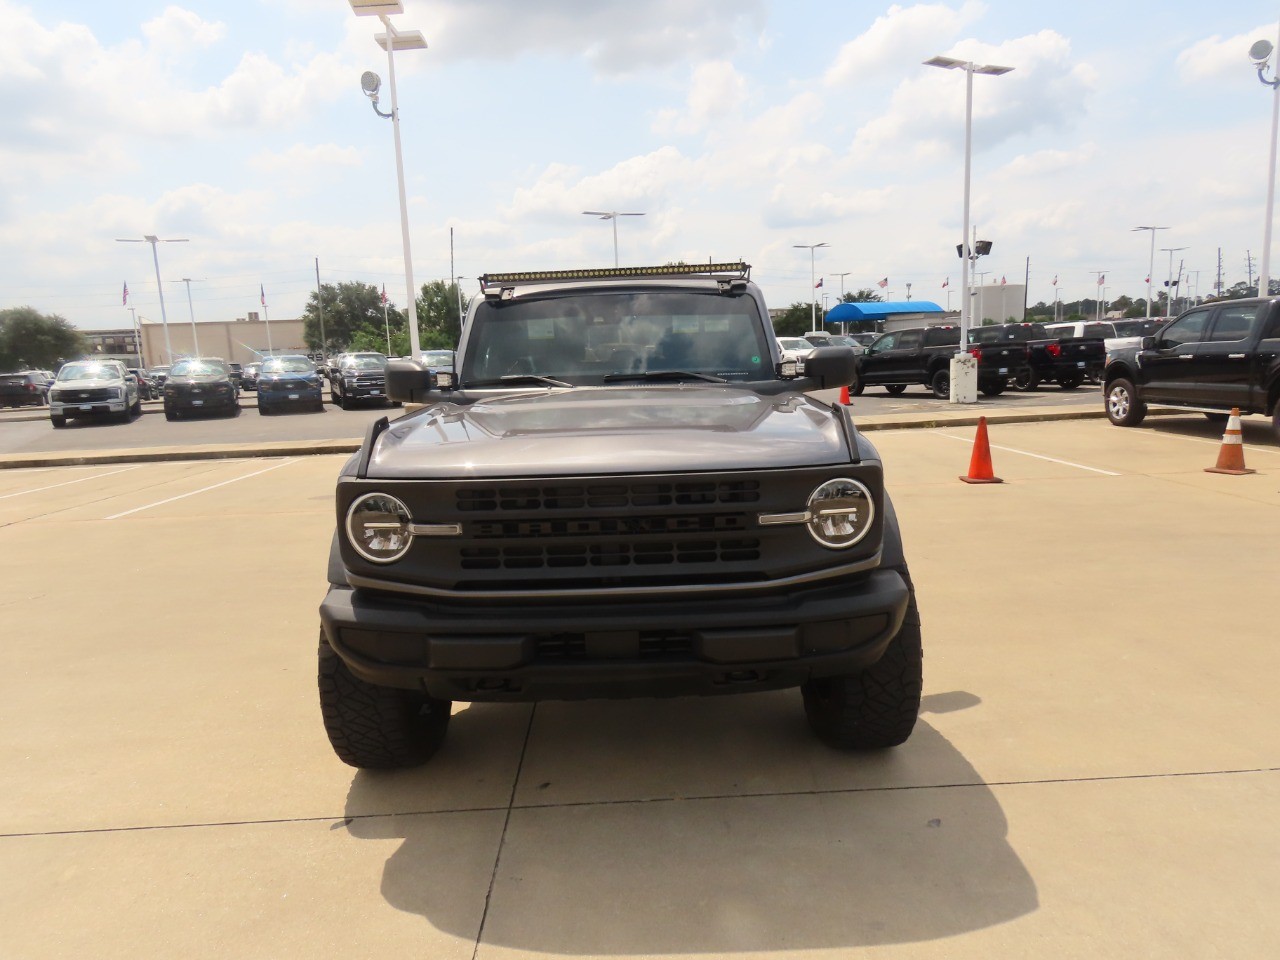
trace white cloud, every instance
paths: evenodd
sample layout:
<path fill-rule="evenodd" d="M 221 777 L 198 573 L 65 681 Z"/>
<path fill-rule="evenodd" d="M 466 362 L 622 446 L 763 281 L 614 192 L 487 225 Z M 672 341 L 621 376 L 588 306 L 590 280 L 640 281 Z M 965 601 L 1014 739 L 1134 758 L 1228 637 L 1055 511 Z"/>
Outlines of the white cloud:
<path fill-rule="evenodd" d="M 1053 30 L 1046 30 L 993 46 L 966 40 L 948 54 L 963 59 L 1013 66 L 1013 72 L 1000 77 L 976 76 L 973 111 L 975 151 L 991 150 L 1012 136 L 1043 128 L 1053 128 L 1081 114 L 1082 105 L 1094 87 L 1096 76 L 1090 65 L 1072 62 L 1070 41 Z M 964 72 L 921 68 L 919 73 L 901 82 L 893 94 L 887 112 L 866 123 L 857 133 L 853 146 L 854 154 L 898 156 L 903 149 L 929 150 L 931 141 L 959 145 L 963 142 Z"/>
<path fill-rule="evenodd" d="M 152 45 L 168 58 L 179 56 L 191 49 L 211 46 L 225 37 L 227 28 L 224 23 L 205 21 L 195 13 L 176 6 L 169 6 L 157 17 L 143 24 L 141 30 Z"/>
<path fill-rule="evenodd" d="M 697 167 L 674 147 L 665 146 L 648 154 L 629 158 L 600 173 L 582 176 L 577 168 L 556 164 L 549 166 L 533 185 L 516 190 L 508 212 L 516 219 L 566 220 L 579 216 L 582 210 L 613 210 L 639 206 L 642 212 L 651 213 L 643 207 L 658 204 L 668 191 L 679 185 L 687 186 L 698 178 Z"/>
<path fill-rule="evenodd" d="M 654 124 L 655 131 L 661 133 L 696 133 L 739 114 L 747 96 L 746 80 L 729 61 L 720 60 L 700 64 L 693 73 L 686 105 L 683 110 L 666 110 L 659 113 Z"/>
<path fill-rule="evenodd" d="M 1043 150 L 1015 157 L 998 172 L 997 176 L 1008 176 L 1024 178 L 1041 177 L 1059 174 L 1081 167 L 1094 160 L 1098 153 L 1097 146 L 1092 143 L 1087 143 L 1070 150 Z"/>
<path fill-rule="evenodd" d="M 923 4 L 907 7 L 893 5 L 862 34 L 843 45 L 824 77 L 827 84 L 846 84 L 885 72 L 900 73 L 904 68 L 938 53 L 940 46 L 949 43 L 956 33 L 985 14 L 986 5 L 976 0 L 966 0 L 958 10 L 941 3 Z"/>
<path fill-rule="evenodd" d="M 1176 60 L 1179 76 L 1184 81 L 1193 81 L 1231 75 L 1245 75 L 1251 64 L 1248 52 L 1254 42 L 1260 39 L 1266 39 L 1274 43 L 1277 32 L 1276 23 L 1272 22 L 1226 39 L 1218 35 L 1210 36 L 1197 42 L 1179 53 Z M 1272 55 L 1272 66 L 1276 67 L 1276 54 Z"/>
<path fill-rule="evenodd" d="M 442 61 L 461 59 L 511 59 L 527 52 L 584 58 L 599 75 L 625 75 L 641 69 L 720 57 L 738 47 L 735 30 L 759 31 L 765 20 L 764 0 L 598 0 L 588 3 L 578 0 L 456 0 L 430 0 L 417 6 L 411 19 L 416 23 L 432 24 L 432 42 Z"/>
<path fill-rule="evenodd" d="M 263 151 L 249 159 L 250 166 L 258 170 L 269 173 L 282 173 L 296 176 L 317 171 L 326 172 L 338 167 L 350 167 L 359 166 L 364 162 L 360 150 L 354 147 L 342 147 L 335 144 L 307 144 L 297 143 L 282 151 Z"/>

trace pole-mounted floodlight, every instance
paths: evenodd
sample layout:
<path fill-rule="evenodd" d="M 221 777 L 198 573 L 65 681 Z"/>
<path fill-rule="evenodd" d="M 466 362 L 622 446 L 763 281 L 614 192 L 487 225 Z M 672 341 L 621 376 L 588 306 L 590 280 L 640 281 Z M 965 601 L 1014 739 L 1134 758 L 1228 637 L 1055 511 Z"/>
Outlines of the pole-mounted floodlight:
<path fill-rule="evenodd" d="M 962 228 L 962 247 L 970 242 L 970 198 L 971 176 L 973 79 L 974 73 L 997 76 L 1010 72 L 1013 68 L 999 65 L 984 64 L 937 55 L 923 64 L 944 69 L 962 69 L 966 75 L 965 140 Z M 957 403 L 961 394 L 967 397 L 976 397 L 976 366 L 961 366 L 966 360 L 971 310 L 967 293 L 969 288 L 969 259 L 961 252 L 962 266 L 961 286 L 963 291 L 960 322 L 960 338 L 955 361 L 951 365 L 950 402 Z"/>
<path fill-rule="evenodd" d="M 1151 248 L 1147 280 L 1146 319 L 1151 320 L 1152 304 L 1152 283 L 1153 279 L 1155 243 L 1156 232 L 1160 230 L 1169 229 L 1165 226 L 1141 226 L 1133 228 L 1131 232 L 1151 231 Z"/>
<path fill-rule="evenodd" d="M 817 300 L 816 289 L 815 250 L 819 248 L 824 248 L 830 245 L 825 242 L 814 244 L 792 244 L 793 248 L 810 250 L 811 258 L 811 332 L 818 329 L 816 321 L 816 304 Z"/>
<path fill-rule="evenodd" d="M 426 49 L 427 43 L 420 31 L 400 31 L 390 21 L 390 16 L 403 13 L 403 4 L 398 0 L 349 0 L 352 12 L 358 16 L 377 16 L 386 32 L 375 35 L 375 41 L 387 53 L 391 108 L 391 113 L 383 113 L 378 107 L 378 94 L 381 84 L 380 78 L 371 71 L 364 72 L 361 79 L 362 90 L 372 101 L 374 110 L 380 117 L 392 119 L 402 234 L 402 244 L 405 267 L 406 294 L 409 328 L 410 351 L 415 361 L 421 357 L 408 220 L 408 215 L 398 109 L 394 54 L 397 50 Z"/>
<path fill-rule="evenodd" d="M 1270 151 L 1268 169 L 1268 184 L 1264 228 L 1264 238 L 1261 259 L 1258 289 L 1258 295 L 1264 297 L 1269 296 L 1269 277 L 1277 152 L 1277 135 L 1280 128 L 1280 75 L 1271 81 L 1266 78 L 1265 73 L 1275 48 L 1269 40 L 1261 39 L 1252 44 L 1248 53 L 1256 68 L 1259 81 L 1273 90 L 1273 106 Z"/>
<path fill-rule="evenodd" d="M 361 77 L 361 87 L 366 96 L 371 100 L 371 104 L 374 110 L 381 118 L 391 119 L 394 114 L 382 112 L 379 108 L 379 92 L 381 85 L 380 77 L 372 71 L 365 71 Z"/>

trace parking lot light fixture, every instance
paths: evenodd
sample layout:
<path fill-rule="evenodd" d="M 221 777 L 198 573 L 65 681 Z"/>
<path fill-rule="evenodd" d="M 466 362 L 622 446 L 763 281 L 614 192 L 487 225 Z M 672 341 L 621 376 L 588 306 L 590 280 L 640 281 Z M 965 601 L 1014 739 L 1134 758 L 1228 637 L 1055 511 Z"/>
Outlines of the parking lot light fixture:
<path fill-rule="evenodd" d="M 145 242 L 151 244 L 162 318 L 162 322 L 164 333 L 167 362 L 172 364 L 174 358 L 167 323 L 167 314 L 163 294 L 163 287 L 158 263 L 157 244 L 161 242 L 172 242 L 176 243 L 189 242 L 188 238 L 161 239 L 154 235 L 145 235 L 141 238 L 117 238 L 116 242 Z"/>
<path fill-rule="evenodd" d="M 1155 238 L 1157 231 L 1168 229 L 1168 226 L 1140 226 L 1133 228 L 1131 232 L 1150 231 L 1151 237 L 1149 267 L 1147 278 L 1146 319 L 1150 321 L 1152 310 L 1152 288 L 1154 264 Z"/>
<path fill-rule="evenodd" d="M 1169 317 L 1171 318 L 1175 315 L 1173 307 L 1174 301 L 1174 289 L 1173 268 L 1172 263 L 1173 257 L 1173 253 L 1185 250 L 1190 248 L 1184 246 L 1175 248 L 1160 248 L 1162 252 L 1169 252 L 1169 267 L 1168 278 L 1166 283 L 1167 291 L 1167 297 L 1166 310 Z"/>
<path fill-rule="evenodd" d="M 1268 185 L 1265 212 L 1263 247 L 1261 257 L 1258 292 L 1259 296 L 1269 296 L 1269 276 L 1277 155 L 1277 137 L 1280 130 L 1280 75 L 1270 81 L 1266 78 L 1265 73 L 1275 47 L 1268 41 L 1264 39 L 1255 42 L 1250 48 L 1249 55 L 1254 62 L 1259 81 L 1273 89 L 1273 104 L 1268 172 Z"/>
<path fill-rule="evenodd" d="M 944 69 L 963 69 L 966 75 L 966 94 L 964 170 L 962 228 L 961 246 L 962 250 L 962 268 L 961 289 L 968 291 L 968 258 L 963 255 L 963 246 L 969 242 L 972 136 L 973 74 L 978 73 L 986 75 L 999 76 L 1012 71 L 1012 67 L 989 64 L 977 64 L 973 62 L 935 55 L 923 64 Z M 962 297 L 960 325 L 960 339 L 956 355 L 958 360 L 964 356 L 967 348 L 971 309 L 968 297 Z M 958 396 L 962 393 L 976 396 L 976 392 L 965 386 L 963 390 L 957 389 L 957 379 L 954 375 L 949 396 L 952 402 L 958 402 Z M 976 379 L 976 366 L 973 373 Z"/>
<path fill-rule="evenodd" d="M 186 284 L 187 295 L 189 306 L 189 312 L 193 338 L 193 349 L 196 356 L 200 356 L 201 352 L 199 347 L 198 338 L 191 293 L 191 278 L 180 278 Z"/>
<path fill-rule="evenodd" d="M 830 245 L 825 242 L 814 244 L 793 244 L 793 248 L 802 249 L 809 249 L 811 254 L 811 330 L 817 330 L 816 318 L 817 314 L 816 309 L 817 298 L 816 289 L 816 283 L 815 260 L 814 251 L 818 248 L 823 248 Z"/>
<path fill-rule="evenodd" d="M 386 31 L 375 36 L 375 41 L 387 52 L 391 107 L 390 114 L 381 113 L 376 104 L 380 81 L 376 74 L 368 70 L 361 78 L 362 89 L 373 103 L 375 111 L 381 116 L 392 120 L 397 176 L 405 273 L 411 356 L 416 360 L 422 358 L 416 308 L 416 295 L 413 277 L 406 194 L 394 59 L 396 50 L 426 49 L 428 43 L 419 31 L 399 31 L 390 21 L 389 17 L 403 12 L 402 3 L 382 0 L 347 0 L 356 16 L 378 16 Z"/>
<path fill-rule="evenodd" d="M 617 226 L 617 219 L 622 216 L 631 216 L 636 217 L 646 215 L 642 212 L 594 211 L 582 211 L 583 215 L 595 216 L 603 220 L 608 220 L 612 221 L 613 229 L 613 242 L 615 258 L 615 267 L 619 266 Z"/>

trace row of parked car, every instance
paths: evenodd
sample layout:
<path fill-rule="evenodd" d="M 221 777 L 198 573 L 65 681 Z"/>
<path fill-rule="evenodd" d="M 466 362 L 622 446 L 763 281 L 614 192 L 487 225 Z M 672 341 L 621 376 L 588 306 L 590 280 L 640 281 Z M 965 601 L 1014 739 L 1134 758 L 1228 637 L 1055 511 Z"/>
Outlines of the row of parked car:
<path fill-rule="evenodd" d="M 1163 318 L 1150 321 L 1130 321 L 1048 324 L 1033 322 L 979 326 L 970 330 L 965 350 L 977 360 L 978 387 L 985 396 L 997 396 L 1011 386 L 1028 392 L 1050 382 L 1066 390 L 1075 389 L 1085 382 L 1100 383 L 1108 354 L 1113 351 L 1136 343 L 1161 325 Z M 882 386 L 891 394 L 900 394 L 913 385 L 927 386 L 939 399 L 950 396 L 950 361 L 960 347 L 960 329 L 956 324 L 910 328 L 872 336 L 870 343 L 853 343 L 858 363 L 858 379 L 849 390 L 860 395 L 867 386 Z M 801 361 L 816 347 L 843 343 L 843 338 L 831 335 L 808 334 L 803 338 L 778 338 L 784 360 Z"/>
<path fill-rule="evenodd" d="M 119 360 L 81 360 L 64 364 L 56 375 L 48 371 L 32 371 L 0 376 L 0 395 L 7 404 L 48 404 L 53 428 L 65 427 L 69 419 L 108 419 L 127 422 L 142 412 L 142 400 L 161 399 L 166 419 L 171 421 L 195 414 L 219 413 L 238 416 L 242 391 L 256 392 L 258 413 L 268 415 L 290 409 L 324 410 L 323 390 L 327 379 L 333 403 L 343 409 L 369 402 L 393 405 L 386 395 L 385 376 L 386 355 L 370 352 L 341 354 L 319 364 L 305 355 L 280 355 L 242 366 L 219 358 L 186 358 L 146 370 L 128 368 Z M 452 351 L 443 351 L 447 356 L 432 357 L 437 366 L 452 365 Z"/>

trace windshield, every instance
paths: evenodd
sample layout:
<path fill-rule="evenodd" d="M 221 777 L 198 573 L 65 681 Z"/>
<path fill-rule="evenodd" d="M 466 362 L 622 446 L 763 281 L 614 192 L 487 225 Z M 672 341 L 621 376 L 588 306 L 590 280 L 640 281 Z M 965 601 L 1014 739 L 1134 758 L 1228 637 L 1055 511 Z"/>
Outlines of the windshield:
<path fill-rule="evenodd" d="M 151 374 L 167 374 L 171 368 L 166 365 L 151 367 Z"/>
<path fill-rule="evenodd" d="M 302 373 L 315 373 L 315 365 L 305 357 L 298 357 L 287 357 L 275 358 L 264 363 L 261 368 L 261 374 Z"/>
<path fill-rule="evenodd" d="M 199 360 L 180 361 L 174 365 L 169 373 L 171 377 L 194 377 L 225 376 L 228 372 L 226 367 L 218 362 Z"/>
<path fill-rule="evenodd" d="M 371 355 L 367 356 L 362 356 L 345 358 L 342 362 L 342 369 L 369 370 L 382 370 L 386 363 L 386 359 L 380 356 Z"/>
<path fill-rule="evenodd" d="M 599 385 L 622 374 L 642 378 L 649 374 L 678 371 L 705 374 L 733 381 L 772 379 L 774 372 L 756 303 L 752 298 L 680 290 L 585 293 L 550 298 L 480 303 L 472 321 L 471 334 L 466 346 L 461 379 L 464 384 L 528 375 L 557 379 L 575 385 Z"/>
<path fill-rule="evenodd" d="M 423 352 L 422 357 L 423 362 L 430 367 L 443 366 L 452 366 L 454 362 L 454 356 L 453 351 L 447 350 L 431 350 Z"/>
<path fill-rule="evenodd" d="M 790 350 L 802 350 L 807 351 L 812 348 L 812 344 L 807 340 L 800 338 L 779 338 L 778 343 L 783 349 Z"/>
<path fill-rule="evenodd" d="M 121 369 L 113 365 L 93 362 L 75 362 L 64 365 L 59 372 L 57 380 L 61 382 L 84 380 L 111 379 L 121 379 Z"/>
<path fill-rule="evenodd" d="M 1143 320 L 1121 320 L 1114 323 L 1116 336 L 1145 336 L 1154 334 L 1164 322 L 1163 320 Z"/>

